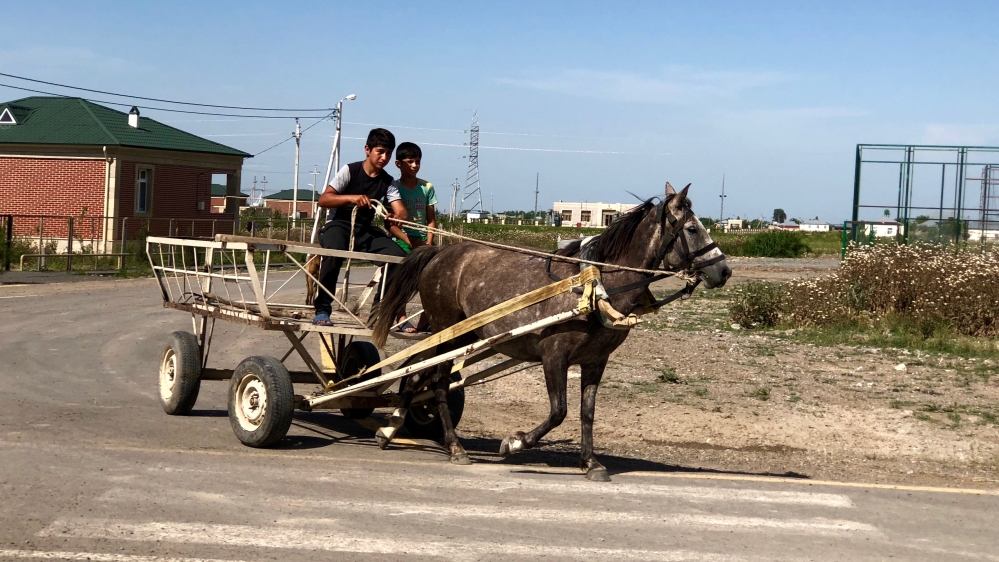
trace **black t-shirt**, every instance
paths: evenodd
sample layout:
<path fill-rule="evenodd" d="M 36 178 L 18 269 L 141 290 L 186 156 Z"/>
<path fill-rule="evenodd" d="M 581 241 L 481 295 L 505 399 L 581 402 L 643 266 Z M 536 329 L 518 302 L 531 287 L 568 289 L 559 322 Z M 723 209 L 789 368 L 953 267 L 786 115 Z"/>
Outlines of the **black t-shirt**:
<path fill-rule="evenodd" d="M 392 187 L 393 177 L 383 170 L 374 177 L 369 176 L 363 169 L 363 161 L 347 164 L 339 170 L 330 186 L 341 195 L 365 195 L 370 199 L 385 202 L 387 197 L 389 203 L 393 200 L 398 200 L 399 196 L 397 188 Z M 356 225 L 370 225 L 375 215 L 374 208 L 363 208 L 357 210 Z M 331 220 L 341 220 L 350 221 L 352 212 L 355 205 L 349 204 L 336 209 Z M 394 198 L 389 191 L 395 191 Z"/>

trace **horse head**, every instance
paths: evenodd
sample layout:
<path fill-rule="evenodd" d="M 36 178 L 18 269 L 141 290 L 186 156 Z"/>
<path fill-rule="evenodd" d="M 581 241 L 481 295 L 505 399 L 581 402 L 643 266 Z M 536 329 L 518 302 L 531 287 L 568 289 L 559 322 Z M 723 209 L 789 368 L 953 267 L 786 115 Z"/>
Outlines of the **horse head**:
<path fill-rule="evenodd" d="M 702 280 L 707 288 L 717 288 L 723 286 L 731 276 L 732 270 L 726 263 L 725 255 L 713 241 L 710 235 L 693 212 L 691 203 L 687 196 L 690 184 L 678 192 L 667 182 L 666 187 L 666 198 L 656 206 L 661 220 L 662 241 L 660 253 L 662 257 L 664 267 L 671 270 L 685 270 Z"/>

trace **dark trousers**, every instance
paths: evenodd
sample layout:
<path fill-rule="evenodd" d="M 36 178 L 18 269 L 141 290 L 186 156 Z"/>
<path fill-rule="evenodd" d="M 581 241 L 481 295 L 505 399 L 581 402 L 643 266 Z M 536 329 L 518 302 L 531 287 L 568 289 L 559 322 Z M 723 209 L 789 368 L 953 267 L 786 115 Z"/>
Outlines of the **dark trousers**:
<path fill-rule="evenodd" d="M 405 253 L 396 243 L 381 230 L 372 226 L 355 225 L 354 251 L 404 257 Z M 320 247 L 345 251 L 349 249 L 350 229 L 350 221 L 333 220 L 327 223 L 319 233 Z M 332 293 L 336 292 L 339 273 L 345 258 L 322 257 L 319 276 L 320 283 Z M 315 299 L 316 313 L 331 314 L 333 300 L 326 292 L 320 289 Z M 398 264 L 389 264 L 387 275 L 381 282 L 385 283 L 393 274 Z"/>

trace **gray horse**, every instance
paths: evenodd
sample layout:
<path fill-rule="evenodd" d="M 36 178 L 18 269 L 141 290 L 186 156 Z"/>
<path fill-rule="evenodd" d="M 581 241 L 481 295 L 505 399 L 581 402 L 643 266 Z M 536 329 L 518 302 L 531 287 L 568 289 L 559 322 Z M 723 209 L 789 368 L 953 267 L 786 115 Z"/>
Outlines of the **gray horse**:
<path fill-rule="evenodd" d="M 732 273 L 723 256 L 691 209 L 687 194 L 689 185 L 678 193 L 668 184 L 664 201 L 648 200 L 612 224 L 605 232 L 583 245 L 577 242 L 555 254 L 552 259 L 467 242 L 443 247 L 421 247 L 407 257 L 388 286 L 374 320 L 374 341 L 381 348 L 392 324 L 418 290 L 433 331 L 443 330 L 466 318 L 519 295 L 579 272 L 580 264 L 558 260 L 558 256 L 571 256 L 635 268 L 686 271 L 711 288 L 723 286 Z M 561 424 L 567 414 L 567 372 L 570 365 L 581 366 L 581 468 L 590 480 L 609 481 L 608 472 L 593 455 L 592 428 L 597 390 L 610 354 L 624 342 L 629 330 L 608 328 L 595 312 L 498 345 L 496 350 L 514 359 L 542 362 L 550 403 L 549 417 L 531 432 L 518 432 L 503 440 L 500 451 L 504 456 L 534 447 L 548 432 Z M 516 312 L 436 348 L 440 354 L 483 338 L 490 337 L 573 308 L 579 296 L 568 292 Z M 626 315 L 649 306 L 651 297 L 647 284 L 654 278 L 648 274 L 602 266 L 602 281 L 614 309 Z M 452 364 L 448 363 L 422 377 L 411 377 L 401 394 L 407 408 L 414 392 L 430 377 L 444 432 L 444 444 L 455 464 L 469 464 L 469 459 L 452 426 L 446 398 Z M 386 447 L 395 430 L 379 433 L 379 446 Z M 393 417 L 393 425 L 400 425 L 407 409 L 402 407 Z"/>

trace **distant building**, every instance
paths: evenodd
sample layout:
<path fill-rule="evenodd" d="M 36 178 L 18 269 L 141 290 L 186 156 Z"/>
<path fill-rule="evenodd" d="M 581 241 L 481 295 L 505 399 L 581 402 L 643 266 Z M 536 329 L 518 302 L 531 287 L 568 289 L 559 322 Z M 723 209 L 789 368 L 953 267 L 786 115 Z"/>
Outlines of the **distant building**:
<path fill-rule="evenodd" d="M 294 203 L 294 189 L 287 189 L 268 195 L 262 196 L 263 207 L 279 212 L 284 216 L 291 216 Z M 312 218 L 313 214 L 313 199 L 318 203 L 319 194 L 312 191 L 299 189 L 297 202 L 298 218 Z"/>
<path fill-rule="evenodd" d="M 801 229 L 800 225 L 792 222 L 786 222 L 782 223 L 774 223 L 770 224 L 768 228 L 772 230 L 789 230 L 796 231 Z"/>
<path fill-rule="evenodd" d="M 227 188 L 225 185 L 213 183 L 211 186 L 211 204 L 213 213 L 221 213 L 225 212 L 226 204 L 229 199 L 235 200 L 237 207 L 243 207 L 247 205 L 247 201 L 248 195 L 239 191 L 237 195 L 231 196 L 226 196 Z"/>
<path fill-rule="evenodd" d="M 124 229 L 131 240 L 141 231 L 156 235 L 210 236 L 219 220 L 234 219 L 239 207 L 237 200 L 222 205 L 223 216 L 213 212 L 212 175 L 225 175 L 225 194 L 238 194 L 243 161 L 252 155 L 141 116 L 135 107 L 129 114 L 79 98 L 32 96 L 0 104 L 0 214 L 15 214 L 15 234 L 61 238 L 68 236 L 68 217 L 74 217 L 74 237 L 103 243 L 120 239 Z M 46 221 L 16 215 L 53 216 Z"/>
<path fill-rule="evenodd" d="M 558 201 L 553 203 L 553 210 L 561 219 L 561 226 L 598 227 L 607 227 L 617 217 L 637 207 L 637 204 L 612 203 L 587 203 Z"/>
<path fill-rule="evenodd" d="M 803 221 L 799 226 L 800 231 L 805 232 L 830 232 L 830 224 L 828 223 L 816 220 Z"/>
<path fill-rule="evenodd" d="M 896 221 L 886 221 L 882 222 L 870 222 L 864 223 L 864 234 L 869 237 L 873 231 L 874 237 L 894 237 L 899 234 L 904 233 L 904 229 L 900 223 Z"/>
<path fill-rule="evenodd" d="M 735 219 L 727 219 L 721 222 L 721 227 L 724 232 L 728 232 L 734 230 L 739 230 L 743 229 L 744 220 L 737 218 Z"/>

